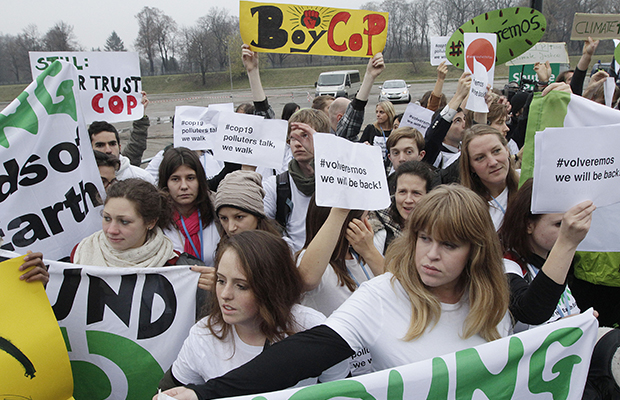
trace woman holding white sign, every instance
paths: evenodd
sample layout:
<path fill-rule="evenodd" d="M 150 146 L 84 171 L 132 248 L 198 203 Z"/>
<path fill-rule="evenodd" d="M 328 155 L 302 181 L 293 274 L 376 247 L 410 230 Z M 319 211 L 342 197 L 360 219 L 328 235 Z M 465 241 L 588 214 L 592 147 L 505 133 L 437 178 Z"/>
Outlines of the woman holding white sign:
<path fill-rule="evenodd" d="M 511 322 L 508 314 L 509 290 L 503 270 L 501 247 L 485 202 L 471 190 L 456 185 L 438 187 L 423 198 L 412 213 L 404 236 L 391 246 L 386 257 L 388 272 L 364 284 L 320 326 L 288 338 L 266 350 L 251 362 L 217 379 L 211 380 L 204 385 L 173 389 L 167 393 L 178 399 L 206 399 L 272 391 L 288 387 L 301 379 L 317 373 L 354 354 L 359 348 L 368 347 L 373 357 L 372 363 L 376 370 L 383 370 L 443 355 L 482 344 L 509 335 Z"/>
<path fill-rule="evenodd" d="M 498 231 L 505 251 L 505 266 L 511 289 L 511 301 L 510 308 L 512 315 L 523 325 L 518 325 L 515 330 L 529 329 L 529 325 L 538 325 L 556 320 L 566 316 L 578 314 L 580 310 L 566 283 L 568 272 L 573 260 L 577 246 L 585 237 L 589 230 L 593 212 L 596 208 L 591 201 L 585 201 L 573 207 L 564 214 L 531 214 L 532 180 L 528 179 L 516 194 L 507 210 L 503 227 Z"/>
<path fill-rule="evenodd" d="M 466 131 L 462 143 L 460 162 L 460 183 L 464 186 L 471 189 L 488 202 L 491 216 L 496 230 L 500 228 L 510 200 L 517 190 L 519 177 L 511 161 L 506 139 L 497 129 L 486 125 L 475 125 Z"/>

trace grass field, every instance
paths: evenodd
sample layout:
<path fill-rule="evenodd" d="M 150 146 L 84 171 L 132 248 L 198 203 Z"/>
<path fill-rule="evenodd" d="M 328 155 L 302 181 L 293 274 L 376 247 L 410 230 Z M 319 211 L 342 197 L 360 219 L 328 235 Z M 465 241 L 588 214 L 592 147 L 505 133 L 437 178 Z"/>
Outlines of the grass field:
<path fill-rule="evenodd" d="M 230 74 L 226 72 L 215 72 L 207 74 L 207 84 L 202 86 L 200 74 L 187 74 L 143 77 L 143 89 L 149 94 L 166 93 L 177 93 L 201 91 L 225 91 L 230 90 Z M 274 69 L 261 69 L 261 79 L 264 87 L 268 88 L 277 87 L 313 86 L 320 73 L 329 70 L 357 69 L 363 74 L 366 64 L 358 65 L 306 67 Z M 415 71 L 411 63 L 388 63 L 378 82 L 390 79 L 403 79 L 410 83 L 418 81 L 434 81 L 436 77 L 436 68 L 424 61 L 417 64 L 418 71 Z M 6 85 L 0 86 L 0 102 L 8 102 L 17 97 L 27 85 Z M 245 76 L 233 78 L 233 89 L 249 89 L 249 83 Z M 495 77 L 504 78 L 508 76 L 508 67 L 504 65 L 496 66 Z M 449 67 L 448 78 L 458 78 L 461 72 L 457 68 Z M 593 62 L 600 60 L 607 62 L 611 61 L 612 55 L 595 55 Z M 570 57 L 572 67 L 578 62 L 579 56 Z"/>

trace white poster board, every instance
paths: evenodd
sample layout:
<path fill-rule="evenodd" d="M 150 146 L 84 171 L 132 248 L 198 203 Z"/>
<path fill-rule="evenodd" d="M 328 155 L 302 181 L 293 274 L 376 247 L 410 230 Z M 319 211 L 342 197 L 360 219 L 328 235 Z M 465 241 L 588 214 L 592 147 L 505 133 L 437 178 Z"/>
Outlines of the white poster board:
<path fill-rule="evenodd" d="M 597 207 L 604 207 L 620 202 L 620 144 L 620 124 L 594 127 L 564 128 L 548 128 L 541 132 L 537 132 L 535 138 L 535 154 L 532 208 L 532 213 L 560 213 L 585 200 L 592 200 Z"/>
<path fill-rule="evenodd" d="M 141 102 L 142 94 L 140 66 L 138 54 L 134 52 L 29 52 L 31 69 L 33 80 L 43 72 L 54 60 L 59 59 L 72 63 L 78 69 L 78 79 L 76 83 L 79 89 L 82 108 L 86 124 L 103 120 L 109 122 L 133 121 L 142 118 L 144 114 L 144 108 Z"/>
<path fill-rule="evenodd" d="M 331 134 L 318 133 L 314 135 L 315 165 L 316 204 L 320 206 L 337 207 L 349 209 L 368 210 L 377 210 L 387 208 L 390 204 L 390 199 L 381 148 L 360 143 L 355 143 Z"/>
<path fill-rule="evenodd" d="M 220 111 L 234 112 L 233 103 L 226 103 L 224 104 L 213 104 L 208 107 L 184 106 L 178 106 L 175 108 L 174 129 L 174 147 L 186 147 L 192 150 L 203 150 L 212 149 L 213 145 L 213 137 L 217 130 L 217 119 Z"/>
<path fill-rule="evenodd" d="M 430 52 L 430 62 L 432 66 L 437 66 L 443 61 L 445 61 L 446 65 L 452 65 L 450 61 L 447 60 L 446 53 L 446 49 L 447 43 L 451 36 L 435 36 L 431 37 Z"/>
<path fill-rule="evenodd" d="M 493 33 L 472 33 L 466 32 L 464 35 L 464 68 L 465 72 L 474 73 L 474 59 L 483 65 L 485 70 L 487 71 L 487 82 L 493 87 L 497 40 L 497 35 Z"/>
<path fill-rule="evenodd" d="M 282 168 L 282 163 L 286 146 L 286 138 L 288 126 L 288 121 L 284 120 L 268 119 L 259 116 L 229 112 L 220 112 L 218 118 L 218 127 L 213 142 L 213 153 L 217 160 L 233 162 L 247 165 L 278 169 Z"/>
<path fill-rule="evenodd" d="M 434 113 L 433 111 L 414 103 L 409 103 L 403 115 L 403 117 L 399 127 L 408 126 L 415 128 L 423 134 L 424 136 L 431 123 Z"/>
<path fill-rule="evenodd" d="M 566 42 L 538 42 L 531 48 L 521 55 L 505 63 L 509 66 L 514 65 L 525 65 L 534 64 L 537 62 L 545 63 L 543 62 L 548 61 L 551 63 L 564 63 L 568 64 L 570 62 L 568 56 L 566 49 Z"/>

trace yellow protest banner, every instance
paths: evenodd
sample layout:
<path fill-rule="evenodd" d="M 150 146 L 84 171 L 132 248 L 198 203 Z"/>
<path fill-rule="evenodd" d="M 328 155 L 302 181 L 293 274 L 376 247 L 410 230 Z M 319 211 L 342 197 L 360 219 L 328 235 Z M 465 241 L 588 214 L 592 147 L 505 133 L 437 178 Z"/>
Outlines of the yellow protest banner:
<path fill-rule="evenodd" d="M 42 284 L 38 282 L 29 283 L 19 280 L 19 276 L 25 272 L 18 270 L 24 261 L 24 256 L 4 261 L 0 265 L 0 393 L 3 399 L 28 399 L 49 400 L 72 399 L 73 383 L 67 350 L 59 327 Z"/>
<path fill-rule="evenodd" d="M 254 51 L 275 53 L 362 57 L 371 57 L 384 49 L 387 37 L 388 13 L 360 10 L 348 10 L 315 6 L 307 6 L 284 4 L 258 3 L 247 1 L 240 1 L 240 31 L 244 43 L 249 44 Z"/>

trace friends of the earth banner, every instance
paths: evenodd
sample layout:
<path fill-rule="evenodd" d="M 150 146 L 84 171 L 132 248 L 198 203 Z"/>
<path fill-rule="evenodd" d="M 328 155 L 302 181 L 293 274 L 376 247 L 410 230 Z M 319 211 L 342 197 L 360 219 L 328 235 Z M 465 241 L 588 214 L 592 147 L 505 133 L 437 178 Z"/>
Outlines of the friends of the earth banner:
<path fill-rule="evenodd" d="M 108 399 L 149 399 L 156 393 L 158 384 L 164 373 L 173 363 L 195 319 L 196 301 L 196 291 L 199 274 L 190 270 L 188 266 L 181 266 L 154 268 L 128 268 L 96 267 L 56 262 L 51 262 L 47 294 L 65 339 L 74 379 L 74 396 L 75 400 Z"/>
<path fill-rule="evenodd" d="M 101 203 L 100 193 L 104 191 L 80 107 L 76 68 L 71 63 L 55 61 L 32 82 L 16 99 L 0 112 L 0 223 L 0 236 L 4 237 L 3 249 L 24 254 L 26 250 L 41 251 L 48 259 L 59 259 L 69 255 L 71 250 L 80 240 L 101 228 L 101 218 L 97 208 Z"/>
<path fill-rule="evenodd" d="M 584 313 L 479 346 L 423 361 L 358 377 L 305 387 L 233 398 L 237 400 L 290 400 L 347 398 L 369 400 L 476 399 L 534 399 L 576 400 L 581 399 L 596 338 L 598 324 L 591 309 Z"/>
<path fill-rule="evenodd" d="M 371 57 L 384 49 L 387 37 L 388 21 L 388 13 L 363 10 L 349 10 L 316 6 L 309 6 L 241 1 L 239 19 L 241 35 L 244 43 L 249 44 L 254 51 L 276 53 L 363 57 Z"/>

